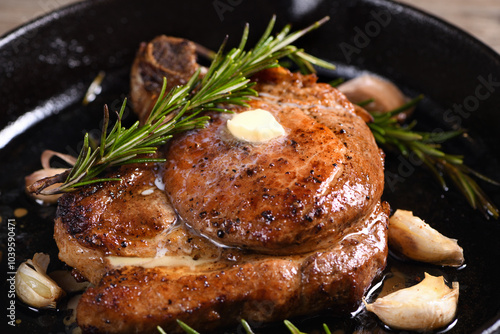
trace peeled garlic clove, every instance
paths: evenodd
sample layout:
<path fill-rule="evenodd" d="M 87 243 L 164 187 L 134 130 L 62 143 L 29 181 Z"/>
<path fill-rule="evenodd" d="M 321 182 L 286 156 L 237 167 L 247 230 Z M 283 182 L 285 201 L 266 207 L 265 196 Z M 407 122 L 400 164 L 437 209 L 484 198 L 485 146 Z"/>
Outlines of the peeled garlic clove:
<path fill-rule="evenodd" d="M 16 292 L 19 298 L 25 303 L 31 306 L 39 308 L 47 307 L 50 308 L 55 308 L 57 300 L 63 296 L 64 292 L 52 279 L 47 276 L 46 271 L 51 258 L 46 254 L 40 253 L 36 253 L 32 259 L 22 263 L 17 270 L 15 278 Z"/>
<path fill-rule="evenodd" d="M 412 212 L 398 209 L 389 220 L 389 226 L 388 235 L 390 248 L 411 259 L 424 262 L 440 265 L 453 266 L 457 267 L 464 263 L 463 249 L 458 245 L 457 240 L 448 238 L 431 227 L 418 217 L 414 216 Z"/>
<path fill-rule="evenodd" d="M 373 98 L 374 101 L 364 106 L 366 110 L 370 111 L 387 112 L 395 109 L 406 103 L 408 99 L 404 95 L 399 88 L 389 81 L 372 75 L 362 75 L 343 83 L 337 87 L 352 103 L 359 103 Z M 402 113 L 397 116 L 398 120 L 404 121 L 411 111 L 409 110 Z"/>
<path fill-rule="evenodd" d="M 367 310 L 374 313 L 387 325 L 395 329 L 404 330 L 424 331 L 440 328 L 450 323 L 455 317 L 459 294 L 459 286 L 458 282 L 453 282 L 451 290 L 445 283 L 443 277 L 435 277 L 425 273 L 425 278 L 420 283 L 409 288 L 399 290 L 377 300 L 371 304 L 364 303 Z"/>

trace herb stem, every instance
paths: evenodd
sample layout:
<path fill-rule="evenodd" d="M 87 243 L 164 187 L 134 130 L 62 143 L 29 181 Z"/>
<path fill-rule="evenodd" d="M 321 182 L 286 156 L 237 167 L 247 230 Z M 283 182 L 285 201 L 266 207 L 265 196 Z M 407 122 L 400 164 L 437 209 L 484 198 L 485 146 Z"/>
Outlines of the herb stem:
<path fill-rule="evenodd" d="M 424 97 L 421 95 L 402 106 L 386 113 L 371 112 L 374 121 L 368 124 L 377 142 L 382 146 L 398 150 L 403 156 L 408 157 L 411 152 L 429 169 L 443 189 L 447 192 L 448 186 L 443 175 L 447 175 L 464 196 L 472 208 L 480 210 L 487 218 L 492 217 L 497 220 L 500 216 L 500 211 L 491 201 L 472 177 L 473 176 L 494 185 L 500 186 L 499 183 L 475 171 L 464 164 L 463 156 L 445 153 L 441 147 L 441 143 L 462 134 L 464 131 L 453 131 L 437 133 L 417 132 L 411 131 L 416 124 L 415 121 L 406 127 L 401 125 L 392 117 L 416 105 Z"/>
<path fill-rule="evenodd" d="M 249 81 L 250 76 L 264 69 L 277 66 L 278 60 L 284 57 L 290 57 L 301 67 L 313 69 L 312 64 L 330 69 L 335 68 L 332 64 L 309 55 L 291 44 L 301 37 L 325 23 L 330 17 L 326 17 L 301 30 L 290 33 L 291 28 L 288 24 L 275 37 L 271 36 L 276 20 L 274 15 L 258 43 L 248 51 L 244 50 L 249 34 L 249 25 L 245 26 L 239 45 L 225 54 L 226 38 L 212 60 L 205 76 L 201 77 L 199 69 L 194 73 L 186 84 L 175 88 L 167 92 L 165 78 L 158 98 L 143 126 L 137 121 L 128 129 L 123 127 L 121 123 L 126 105 L 126 98 L 118 114 L 118 118 L 112 129 L 108 133 L 109 111 L 106 105 L 104 109 L 104 124 L 101 135 L 101 142 L 95 150 L 90 147 L 88 133 L 84 138 L 84 144 L 74 165 L 68 174 L 64 183 L 57 188 L 47 189 L 48 185 L 54 183 L 48 178 L 41 182 L 36 182 L 27 189 L 32 193 L 49 195 L 57 193 L 73 191 L 79 186 L 117 179 L 94 179 L 109 167 L 140 161 L 163 161 L 160 159 L 136 157 L 155 153 L 160 145 L 164 144 L 175 134 L 185 131 L 205 127 L 210 117 L 201 114 L 207 111 L 228 112 L 220 106 L 228 105 L 245 106 L 249 99 L 258 94 L 251 87 L 255 84 Z M 60 178 L 60 176 L 55 176 L 51 179 Z"/>

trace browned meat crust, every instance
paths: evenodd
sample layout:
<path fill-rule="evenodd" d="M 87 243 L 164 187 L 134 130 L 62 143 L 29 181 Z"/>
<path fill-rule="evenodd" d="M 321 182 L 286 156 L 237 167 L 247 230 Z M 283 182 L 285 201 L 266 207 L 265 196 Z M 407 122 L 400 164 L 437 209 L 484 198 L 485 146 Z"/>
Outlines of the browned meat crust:
<path fill-rule="evenodd" d="M 232 116 L 225 114 L 212 114 L 212 123 L 205 129 L 189 132 L 174 139 L 169 147 L 164 179 L 167 193 L 180 217 L 196 231 L 226 245 L 252 249 L 260 252 L 288 254 L 314 250 L 327 240 L 338 238 L 342 230 L 370 214 L 380 199 L 383 189 L 383 159 L 370 131 L 362 119 L 357 116 L 351 103 L 338 91 L 326 84 L 318 84 L 315 77 L 293 74 L 282 68 L 274 68 L 260 73 L 255 79 L 258 83 L 255 88 L 261 96 L 249 102 L 251 108 L 260 108 L 270 111 L 285 129 L 286 136 L 264 144 L 251 144 L 235 140 L 227 131 L 226 120 Z"/>
<path fill-rule="evenodd" d="M 75 192 L 64 194 L 59 201 L 54 230 L 54 235 L 59 251 L 59 258 L 67 264 L 74 268 L 93 284 L 98 284 L 104 274 L 112 268 L 106 259 L 107 256 L 139 257 L 153 257 L 165 254 L 191 257 L 195 259 L 215 259 L 234 258 L 239 252 L 218 247 L 205 238 L 193 234 L 186 229 L 184 225 L 178 223 L 177 218 L 164 192 L 157 187 L 157 183 L 162 180 L 158 165 L 149 163 L 122 166 L 118 170 L 109 172 L 105 176 L 111 178 L 120 176 L 122 180 L 83 187 Z"/>
<path fill-rule="evenodd" d="M 126 166 L 109 173 L 108 177 L 121 175 L 122 181 L 85 186 L 80 191 L 61 196 L 56 221 L 55 236 L 62 259 L 97 284 L 85 292 L 78 306 L 77 320 L 84 333 L 156 333 L 159 324 L 169 333 L 180 332 L 176 318 L 204 331 L 235 324 L 240 318 L 262 322 L 278 320 L 330 308 L 340 311 L 351 311 L 386 264 L 388 205 L 379 203 L 383 181 L 381 156 L 368 129 L 342 94 L 324 84 L 317 84 L 315 76 L 303 76 L 279 69 L 264 72 L 255 77 L 261 97 L 251 102 L 252 106 L 270 110 L 287 129 L 287 136 L 280 141 L 259 147 L 238 143 L 221 133 L 227 116 L 215 114 L 211 126 L 206 130 L 185 135 L 174 142 L 167 150 L 169 159 L 165 173 L 152 164 Z M 147 45 L 142 45 L 132 71 L 132 96 L 146 94 L 135 98 L 136 111 L 143 120 L 157 95 L 163 74 L 172 75 L 164 57 L 179 43 L 185 53 L 170 66 L 179 69 L 192 62 L 194 51 L 187 41 L 163 37 Z M 192 259 L 186 266 L 178 263 L 151 268 L 128 266 L 112 268 L 109 261 L 111 255 L 131 257 L 180 256 Z M 233 173 L 233 167 L 244 178 L 231 180 L 241 184 L 218 204 L 216 191 L 203 181 Z M 238 210 L 238 195 L 250 201 L 241 204 L 248 214 L 248 220 L 238 222 L 228 208 Z M 206 142 L 195 140 L 191 148 L 186 143 L 191 138 L 214 140 L 220 148 L 206 147 L 207 151 L 196 150 Z M 163 172 L 169 197 L 155 187 L 155 178 Z M 220 225 L 212 231 L 202 226 L 208 216 Z M 177 170 L 178 166 L 191 167 L 192 179 Z M 217 189 L 231 188 L 232 183 L 222 180 Z M 221 247 L 213 241 L 242 246 L 238 248 Z M 257 219 L 255 229 L 249 225 L 252 210 Z M 179 221 L 173 211 L 170 198 L 181 215 Z M 180 163 L 177 159 L 192 159 L 192 165 Z M 204 208 L 194 205 L 195 197 Z M 190 149 L 183 155 L 179 150 L 185 148 Z M 195 70 L 190 64 L 185 71 Z M 182 76 L 182 71 L 172 76 Z"/>
<path fill-rule="evenodd" d="M 387 253 L 386 234 L 387 207 L 378 207 L 370 218 L 353 228 L 348 229 L 340 242 L 333 244 L 330 248 L 300 255 L 282 257 L 249 255 L 236 263 L 226 262 L 225 267 L 214 270 L 209 267 L 201 267 L 195 271 L 184 268 L 177 271 L 171 268 L 160 267 L 151 269 L 127 267 L 109 272 L 98 286 L 87 290 L 77 307 L 78 323 L 85 333 L 157 333 L 156 326 L 160 326 L 169 333 L 182 333 L 175 319 L 184 321 L 198 330 L 207 331 L 224 326 L 234 325 L 241 319 L 262 322 L 273 321 L 310 313 L 332 307 L 338 311 L 353 311 L 373 279 L 385 265 Z"/>
<path fill-rule="evenodd" d="M 138 165 L 128 165 L 108 174 L 107 177 L 121 177 L 121 181 L 106 182 L 85 187 L 75 192 L 66 194 L 61 197 L 58 204 L 55 227 L 55 238 L 60 251 L 59 255 L 60 259 L 78 270 L 84 276 L 92 282 L 97 283 L 105 272 L 105 261 L 101 258 L 105 255 L 132 256 L 156 256 L 158 246 L 164 242 L 163 238 L 176 222 L 176 216 L 164 193 L 155 186 L 155 169 L 159 168 L 153 163 Z"/>

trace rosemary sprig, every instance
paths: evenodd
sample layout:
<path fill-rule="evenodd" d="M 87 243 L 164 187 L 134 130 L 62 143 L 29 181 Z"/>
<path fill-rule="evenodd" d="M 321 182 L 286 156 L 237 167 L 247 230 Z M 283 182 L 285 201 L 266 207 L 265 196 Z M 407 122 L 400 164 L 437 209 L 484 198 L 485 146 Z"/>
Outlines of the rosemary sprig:
<path fill-rule="evenodd" d="M 140 162 L 152 162 L 163 161 L 162 159 L 142 158 L 136 157 L 156 153 L 157 147 L 164 144 L 176 133 L 192 129 L 205 127 L 210 117 L 199 115 L 205 111 L 227 112 L 225 107 L 229 105 L 245 106 L 250 97 L 258 95 L 252 88 L 254 83 L 250 82 L 250 76 L 264 69 L 277 66 L 280 58 L 287 57 L 296 62 L 300 68 L 312 69 L 312 64 L 334 70 L 333 65 L 307 54 L 291 44 L 299 38 L 320 26 L 330 18 L 326 17 L 303 29 L 290 34 L 291 26 L 287 24 L 275 37 L 271 36 L 276 18 L 272 17 L 264 33 L 252 50 L 244 51 L 250 29 L 247 23 L 238 47 L 224 54 L 225 40 L 216 54 L 206 74 L 200 78 L 200 70 L 196 71 L 186 85 L 179 86 L 166 93 L 165 79 L 159 97 L 144 125 L 140 125 L 138 121 L 127 129 L 123 127 L 121 121 L 126 103 L 125 99 L 118 115 L 118 119 L 112 129 L 108 133 L 109 113 L 105 106 L 104 123 L 99 148 L 92 149 L 89 144 L 88 133 L 84 138 L 84 145 L 74 166 L 64 173 L 36 182 L 28 188 L 29 192 L 40 194 L 52 194 L 72 191 L 81 186 L 92 183 L 117 180 L 106 178 L 97 178 L 103 171 L 112 166 Z M 45 189 L 51 184 L 62 182 L 61 186 L 51 189 Z"/>
<path fill-rule="evenodd" d="M 177 320 L 177 322 L 182 329 L 188 334 L 200 334 L 200 333 L 189 326 L 180 320 Z"/>
<path fill-rule="evenodd" d="M 182 329 L 183 329 L 186 334 L 201 334 L 182 321 L 177 319 L 177 322 Z M 307 334 L 302 332 L 292 323 L 288 320 L 284 320 L 284 324 L 290 332 L 292 334 Z M 254 334 L 254 333 L 247 321 L 242 318 L 241 322 L 246 334 Z M 331 334 L 329 327 L 323 322 L 323 329 L 326 334 Z M 167 334 L 162 328 L 161 326 L 157 326 L 157 330 L 162 334 Z"/>
<path fill-rule="evenodd" d="M 290 332 L 292 334 L 306 334 L 298 329 L 295 325 L 288 320 L 284 320 L 284 323 L 287 328 Z"/>
<path fill-rule="evenodd" d="M 368 124 L 377 142 L 383 146 L 398 149 L 406 158 L 412 153 L 430 170 L 444 190 L 449 190 L 443 175 L 447 175 L 463 194 L 472 207 L 479 210 L 487 217 L 499 218 L 500 214 L 499 210 L 491 201 L 473 178 L 473 176 L 500 187 L 499 183 L 473 170 L 464 164 L 463 156 L 449 154 L 442 151 L 440 143 L 464 133 L 461 131 L 451 131 L 439 133 L 419 132 L 413 131 L 416 121 L 406 126 L 401 126 L 393 116 L 398 114 L 416 105 L 424 96 L 419 96 L 404 105 L 387 113 L 372 112 L 373 122 Z"/>
<path fill-rule="evenodd" d="M 336 88 L 337 87 L 341 84 L 345 82 L 345 79 L 341 77 L 336 79 L 335 79 L 327 83 L 330 85 L 331 85 L 331 86 Z"/>
<path fill-rule="evenodd" d="M 246 334 L 255 334 L 252 329 L 251 327 L 246 320 L 242 319 L 241 322 L 241 324 L 244 329 Z"/>

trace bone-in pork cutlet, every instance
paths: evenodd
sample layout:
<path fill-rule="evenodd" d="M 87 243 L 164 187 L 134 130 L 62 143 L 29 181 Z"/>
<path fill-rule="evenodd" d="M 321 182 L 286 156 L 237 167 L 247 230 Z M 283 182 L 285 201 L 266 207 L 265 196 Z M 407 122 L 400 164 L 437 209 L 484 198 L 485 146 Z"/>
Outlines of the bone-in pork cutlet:
<path fill-rule="evenodd" d="M 250 102 L 251 107 L 269 110 L 286 130 L 285 136 L 259 145 L 238 142 L 224 128 L 229 115 L 211 114 L 213 119 L 207 128 L 178 136 L 160 152 L 168 159 L 164 167 L 152 164 L 123 167 L 106 176 L 123 176 L 122 182 L 87 186 L 75 193 L 63 195 L 60 200 L 55 237 L 61 250 L 60 257 L 97 285 L 85 292 L 78 305 L 77 320 L 84 333 L 156 333 L 158 324 L 170 333 L 182 332 L 176 322 L 177 318 L 202 331 L 236 324 L 242 318 L 251 321 L 273 321 L 311 313 L 328 308 L 339 312 L 353 311 L 373 280 L 385 266 L 387 253 L 387 227 L 388 205 L 380 202 L 383 183 L 383 159 L 367 127 L 344 96 L 329 86 L 316 83 L 316 77 L 297 74 L 279 68 L 264 71 L 253 78 L 260 97 Z M 162 79 L 187 80 L 197 67 L 193 62 L 195 48 L 189 41 L 163 36 L 141 46 L 131 73 L 132 103 L 142 121 L 158 95 Z M 155 182 L 162 172 L 165 185 L 165 194 L 156 187 Z M 183 57 L 172 57 L 171 51 L 179 47 Z M 235 108 L 236 113 L 245 108 Z"/>

